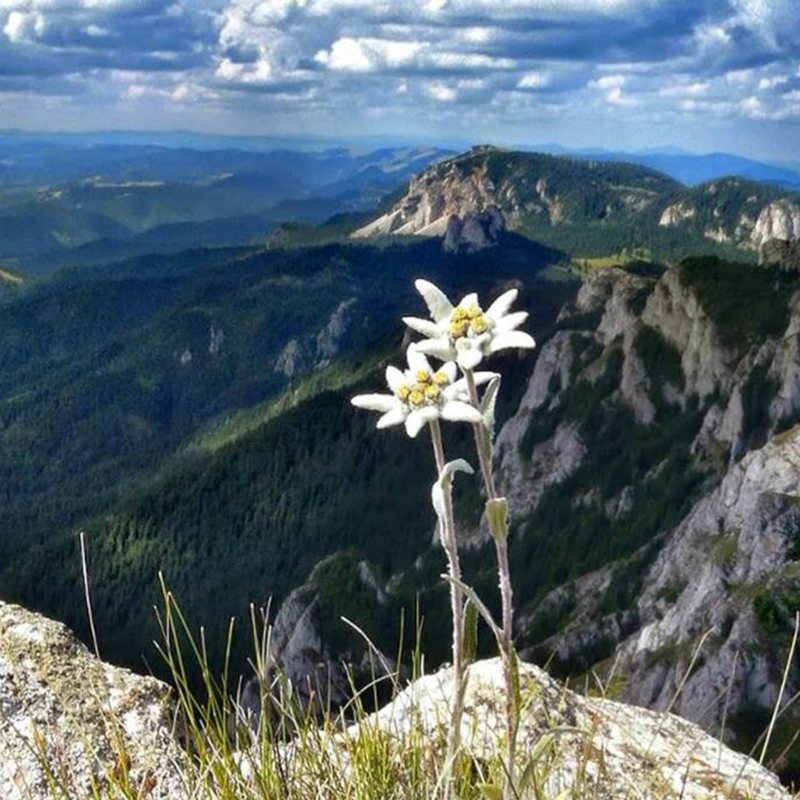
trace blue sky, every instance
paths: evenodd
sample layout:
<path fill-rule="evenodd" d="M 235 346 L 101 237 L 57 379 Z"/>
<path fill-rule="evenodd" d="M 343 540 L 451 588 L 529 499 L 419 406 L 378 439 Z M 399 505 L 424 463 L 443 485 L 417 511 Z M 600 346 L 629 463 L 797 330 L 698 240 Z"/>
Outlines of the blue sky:
<path fill-rule="evenodd" d="M 0 0 L 0 110 L 4 126 L 37 129 L 188 129 L 218 133 L 313 134 L 340 136 L 391 134 L 435 142 L 559 143 L 571 147 L 642 148 L 671 145 L 698 151 L 725 150 L 773 160 L 800 161 L 800 0 L 355 0 Z"/>

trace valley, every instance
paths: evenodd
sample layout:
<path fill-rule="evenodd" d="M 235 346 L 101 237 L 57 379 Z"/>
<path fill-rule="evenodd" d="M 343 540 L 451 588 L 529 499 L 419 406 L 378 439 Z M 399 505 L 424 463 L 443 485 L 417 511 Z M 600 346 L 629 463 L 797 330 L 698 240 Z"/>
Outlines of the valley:
<path fill-rule="evenodd" d="M 286 169 L 307 178 L 291 187 L 267 176 L 287 155 L 219 153 L 206 161 L 181 150 L 173 163 L 163 154 L 110 153 L 102 181 L 59 169 L 67 184 L 45 198 L 40 187 L 14 186 L 26 203 L 3 205 L 16 247 L 0 273 L 0 596 L 65 621 L 88 641 L 76 530 L 87 531 L 92 589 L 104 656 L 116 663 L 165 674 L 152 647 L 161 576 L 194 624 L 203 624 L 212 658 L 222 658 L 229 619 L 241 626 L 231 651 L 236 675 L 247 671 L 249 606 L 269 603 L 282 638 L 300 641 L 341 680 L 344 665 L 364 665 L 364 643 L 340 618 L 351 618 L 387 653 L 413 650 L 416 633 L 431 666 L 447 661 L 449 617 L 428 487 L 434 477 L 425 443 L 382 431 L 349 406 L 349 397 L 378 384 L 408 337 L 398 318 L 420 310 L 413 279 L 432 279 L 452 297 L 474 290 L 489 300 L 516 286 L 538 348 L 496 359 L 504 380 L 497 439 L 501 492 L 513 501 L 511 564 L 517 604 L 516 640 L 522 656 L 580 684 L 595 673 L 614 680 L 619 699 L 663 710 L 688 672 L 679 712 L 713 732 L 729 711 L 729 741 L 746 750 L 775 700 L 798 600 L 797 425 L 800 421 L 800 274 L 785 256 L 800 235 L 800 196 L 787 189 L 734 176 L 689 187 L 647 167 L 480 147 L 451 158 L 442 151 L 299 155 Z M 466 576 L 494 612 L 500 604 L 477 484 L 455 485 Z M 451 430 L 445 444 L 454 457 L 469 452 L 469 433 Z M 243 161 L 241 176 L 210 179 L 200 168 L 220 171 L 231 159 Z M 800 774 L 800 750 L 790 748 L 780 765 L 785 777 Z M 777 730 L 775 749 L 788 745 L 793 715 Z M 494 642 L 482 631 L 479 652 L 491 655 Z"/>

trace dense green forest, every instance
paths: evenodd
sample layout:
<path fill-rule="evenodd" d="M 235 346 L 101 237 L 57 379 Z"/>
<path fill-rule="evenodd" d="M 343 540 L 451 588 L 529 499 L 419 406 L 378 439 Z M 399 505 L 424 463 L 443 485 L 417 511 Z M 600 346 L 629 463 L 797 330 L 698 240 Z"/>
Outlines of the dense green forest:
<path fill-rule="evenodd" d="M 3 471 L 7 538 L 0 594 L 56 616 L 86 634 L 75 529 L 80 523 L 89 535 L 92 584 L 104 655 L 122 663 L 139 665 L 156 633 L 152 607 L 159 599 L 158 572 L 217 647 L 231 616 L 245 623 L 249 603 L 279 602 L 327 556 L 335 556 L 314 574 L 333 649 L 352 643 L 338 616 L 350 616 L 390 651 L 396 644 L 402 614 L 409 621 L 421 608 L 425 650 L 434 661 L 446 658 L 447 606 L 439 577 L 444 557 L 430 539 L 434 521 L 427 497 L 434 472 L 425 436 L 413 442 L 394 430 L 374 433 L 371 419 L 352 410 L 347 399 L 359 391 L 380 388 L 384 364 L 402 357 L 399 314 L 419 307 L 410 282 L 418 275 L 431 276 L 455 295 L 471 286 L 491 295 L 510 278 L 525 281 L 520 305 L 532 312 L 531 326 L 541 343 L 558 330 L 569 330 L 580 356 L 575 371 L 600 356 L 590 334 L 598 320 L 557 312 L 575 292 L 575 284 L 538 280 L 536 271 L 559 255 L 511 235 L 502 247 L 455 260 L 432 241 L 373 248 L 333 245 L 312 250 L 204 252 L 179 260 L 145 259 L 129 263 L 113 280 L 106 272 L 72 273 L 18 301 L 5 334 L 7 363 L 33 387 L 26 404 L 4 383 L 2 446 L 17 468 Z M 697 403 L 684 410 L 669 403 L 660 387 L 683 380 L 678 355 L 653 331 L 644 327 L 634 345 L 650 373 L 658 424 L 642 427 L 613 396 L 619 387 L 621 362 L 614 348 L 604 353 L 601 378 L 574 383 L 556 408 L 533 419 L 519 446 L 523 456 L 565 419 L 577 423 L 590 454 L 576 474 L 549 489 L 533 515 L 520 521 L 512 542 L 512 564 L 519 608 L 530 611 L 547 590 L 601 565 L 618 561 L 616 576 L 602 601 L 607 610 L 628 608 L 636 596 L 638 578 L 661 532 L 676 522 L 716 477 L 713 465 L 694 464 L 689 449 L 705 409 Z M 678 267 L 722 332 L 740 341 L 769 335 L 784 317 L 795 276 L 712 259 L 694 259 Z M 360 299 L 359 325 L 330 365 L 311 364 L 297 376 L 277 375 L 271 366 L 289 329 L 315 336 L 338 304 L 354 295 Z M 589 506 L 576 512 L 573 498 L 597 477 L 602 501 L 634 482 L 630 513 L 613 522 Z M 500 417 L 514 413 L 539 350 L 523 358 L 509 356 L 498 364 L 506 378 Z M 363 559 L 382 581 L 399 574 L 389 604 L 370 603 L 345 579 Z M 478 548 L 463 555 L 468 577 L 485 597 L 497 601 L 491 548 Z M 481 502 L 473 483 L 457 483 L 459 515 L 468 527 L 477 524 Z M 18 351 L 25 323 L 40 325 L 54 319 L 53 330 L 27 355 Z M 210 324 L 226 329 L 227 358 L 218 365 L 207 351 Z M 107 311 L 89 318 L 71 312 L 72 328 L 61 329 L 60 302 L 74 310 L 77 298 Z M 447 432 L 449 454 L 471 456 L 471 438 L 456 426 Z M 538 621 L 522 646 L 549 636 L 557 621 Z M 69 370 L 64 364 L 80 352 L 105 368 Z M 186 374 L 177 354 L 188 345 L 201 354 Z M 627 267 L 641 276 L 658 276 L 664 268 L 635 262 Z M 243 666 L 249 650 L 245 633 L 235 644 L 236 663 Z M 125 293 L 140 288 L 139 303 L 121 303 Z M 555 665 L 569 674 L 589 665 L 564 663 Z M 33 453 L 21 445 L 23 435 L 41 444 Z M 54 401 L 73 385 L 69 405 Z M 159 396 L 173 398 L 167 416 Z M 50 459 L 54 447 L 71 458 Z"/>
<path fill-rule="evenodd" d="M 75 603 L 74 529 L 83 524 L 92 534 L 99 612 L 110 656 L 134 664 L 149 638 L 156 569 L 161 566 L 190 605 L 206 614 L 217 591 L 216 580 L 230 580 L 242 564 L 252 565 L 250 577 L 237 576 L 230 606 L 220 606 L 218 620 L 255 598 L 280 597 L 306 575 L 320 555 L 373 539 L 368 517 L 360 531 L 343 532 L 341 520 L 357 517 L 348 474 L 364 455 L 365 421 L 352 420 L 346 397 L 365 370 L 377 381 L 375 365 L 401 337 L 400 315 L 419 304 L 411 282 L 419 275 L 431 276 L 455 294 L 473 287 L 487 293 L 511 279 L 523 281 L 540 330 L 545 328 L 573 286 L 536 281 L 537 271 L 562 257 L 558 253 L 511 234 L 500 247 L 464 258 L 447 255 L 434 240 L 382 247 L 341 245 L 293 250 L 231 249 L 146 257 L 110 268 L 67 272 L 6 305 L 0 340 L 0 495 L 3 511 L 1 596 L 20 599 L 84 629 L 83 617 Z M 343 306 L 353 310 L 337 333 L 334 353 L 319 339 Z M 291 340 L 298 342 L 293 372 L 280 357 Z M 426 523 L 408 522 L 416 536 L 428 536 L 427 503 L 420 504 Z M 226 553 L 235 568 L 218 568 Z M 313 478 L 314 462 L 328 477 Z M 376 481 L 376 462 L 370 461 L 368 473 Z M 380 497 L 377 486 L 363 496 Z"/>

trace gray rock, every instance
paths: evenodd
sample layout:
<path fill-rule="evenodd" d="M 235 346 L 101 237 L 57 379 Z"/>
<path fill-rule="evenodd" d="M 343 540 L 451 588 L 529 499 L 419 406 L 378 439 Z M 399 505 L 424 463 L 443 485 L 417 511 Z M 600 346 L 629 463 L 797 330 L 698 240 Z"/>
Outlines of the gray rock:
<path fill-rule="evenodd" d="M 732 751 L 697 726 L 677 716 L 644 710 L 606 699 L 580 696 L 560 685 L 539 668 L 521 662 L 520 671 L 523 707 L 519 728 L 519 768 L 547 731 L 562 727 L 540 789 L 543 796 L 577 796 L 608 800 L 633 797 L 643 800 L 709 800 L 713 798 L 757 798 L 761 800 L 789 800 L 791 794 L 782 787 L 775 776 L 748 757 Z M 449 669 L 417 680 L 390 704 L 361 723 L 372 730 L 376 727 L 401 740 L 411 735 L 424 736 L 431 746 L 442 750 L 452 693 L 452 674 Z M 464 748 L 481 762 L 498 756 L 504 736 L 502 667 L 498 659 L 478 662 L 470 666 L 461 735 Z M 347 733 L 357 737 L 361 727 L 353 726 Z M 531 791 L 525 798 L 539 797 Z"/>
<path fill-rule="evenodd" d="M 763 265 L 777 265 L 786 270 L 800 270 L 800 238 L 793 239 L 795 240 L 777 239 L 771 239 L 763 243 L 760 250 L 760 263 Z M 799 230 L 796 236 L 800 237 L 800 232 Z"/>
<path fill-rule="evenodd" d="M 505 229 L 505 221 L 502 214 L 497 206 L 492 205 L 480 213 L 467 214 L 463 218 L 455 215 L 450 218 L 448 222 L 443 245 L 445 252 L 456 253 L 466 253 L 475 252 L 496 245 Z"/>
<path fill-rule="evenodd" d="M 130 788 L 136 793 L 149 786 L 148 800 L 171 800 L 185 796 L 179 766 L 183 757 L 172 736 L 173 716 L 169 688 L 160 682 L 101 662 L 90 653 L 65 626 L 13 605 L 0 602 L 0 796 L 5 800 L 48 800 L 52 797 L 37 752 L 42 754 L 69 797 L 88 797 L 93 776 L 103 787 L 107 774 L 128 769 Z"/>

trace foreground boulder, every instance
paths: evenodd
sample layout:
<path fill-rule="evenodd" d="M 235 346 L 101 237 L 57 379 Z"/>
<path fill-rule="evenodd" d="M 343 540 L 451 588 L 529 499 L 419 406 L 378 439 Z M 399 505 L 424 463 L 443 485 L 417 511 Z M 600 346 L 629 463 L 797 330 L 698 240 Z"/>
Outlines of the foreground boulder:
<path fill-rule="evenodd" d="M 133 796 L 154 800 L 184 797 L 176 763 L 180 755 L 172 734 L 168 687 L 158 681 L 107 665 L 93 656 L 65 626 L 16 606 L 0 602 L 0 796 L 5 800 L 44 800 L 53 797 L 88 797 L 92 782 L 102 790 L 111 777 L 119 784 L 127 781 Z M 46 762 L 52 776 L 47 778 L 42 762 Z"/>
<path fill-rule="evenodd" d="M 787 800 L 793 796 L 781 786 L 777 778 L 755 761 L 726 747 L 694 724 L 672 714 L 653 712 L 606 699 L 581 696 L 567 689 L 532 664 L 519 665 L 524 709 L 520 724 L 518 752 L 521 766 L 545 733 L 558 729 L 550 755 L 539 760 L 544 797 L 582 797 L 604 800 L 635 798 L 639 800 L 710 800 L 717 797 L 732 800 Z M 426 735 L 432 743 L 445 738 L 452 685 L 451 669 L 418 679 L 392 702 L 361 724 L 374 725 L 393 736 Z M 470 667 L 462 732 L 463 746 L 479 761 L 496 758 L 502 745 L 504 728 L 503 677 L 499 659 L 478 662 Z M 356 736 L 359 729 L 354 726 L 349 733 Z"/>

